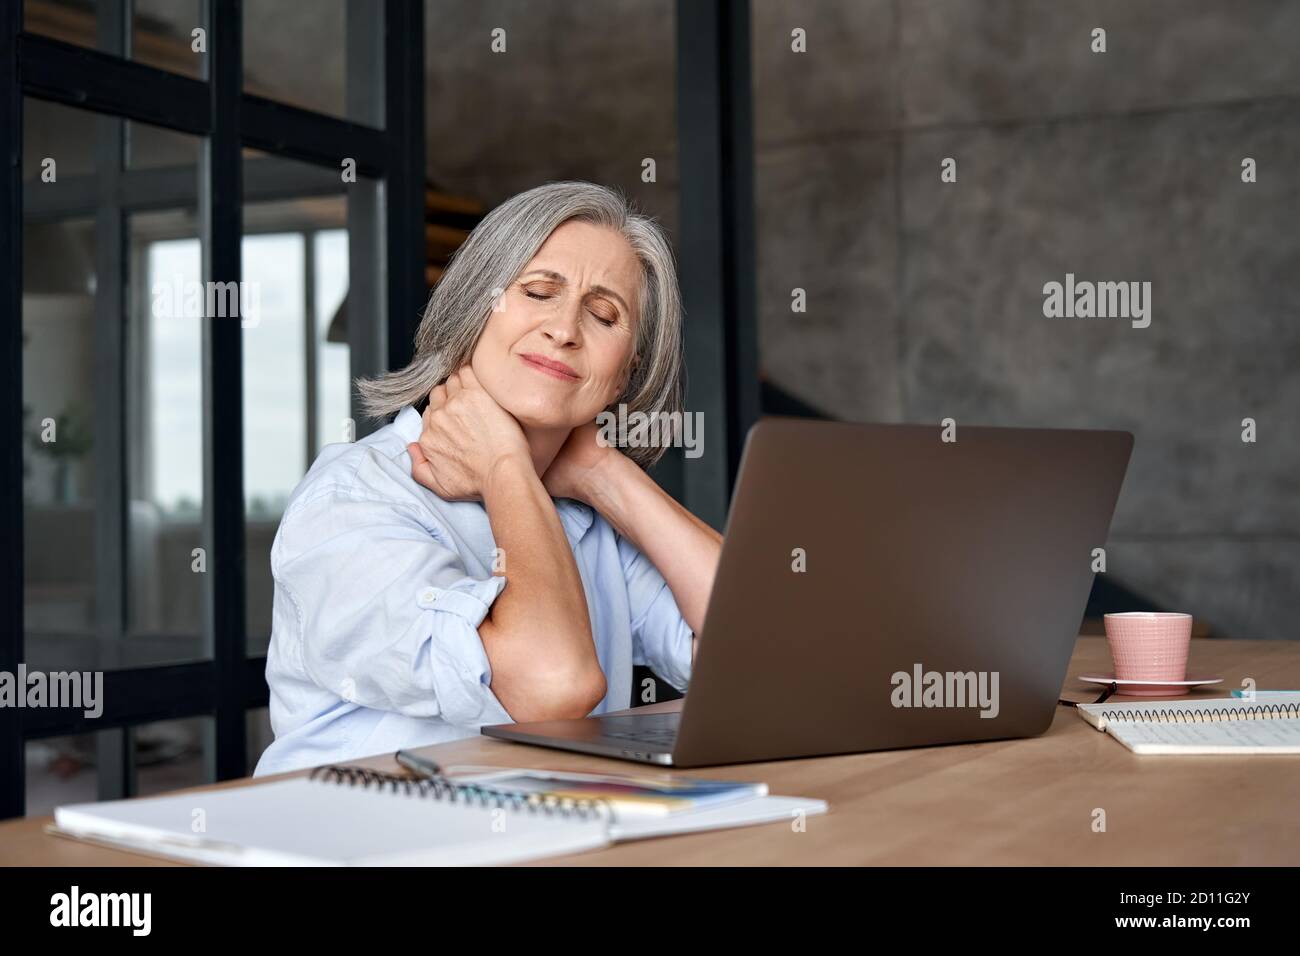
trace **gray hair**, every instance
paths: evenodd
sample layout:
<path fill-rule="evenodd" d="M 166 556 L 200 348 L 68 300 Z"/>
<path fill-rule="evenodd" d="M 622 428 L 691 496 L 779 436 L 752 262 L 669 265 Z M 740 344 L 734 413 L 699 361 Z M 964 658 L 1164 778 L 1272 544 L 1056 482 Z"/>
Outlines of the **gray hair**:
<path fill-rule="evenodd" d="M 373 418 L 383 418 L 419 401 L 468 361 L 496 302 L 558 226 L 572 219 L 613 229 L 629 243 L 641 265 L 635 350 L 637 361 L 621 396 L 611 405 L 626 404 L 629 417 L 634 412 L 674 414 L 682 411 L 683 370 L 682 309 L 673 253 L 662 227 L 652 218 L 638 213 L 621 191 L 582 181 L 551 182 L 518 194 L 490 211 L 456 252 L 432 292 L 415 336 L 413 361 L 405 368 L 357 382 L 361 408 Z M 625 447 L 620 450 L 644 469 L 655 463 L 666 449 L 660 447 Z"/>

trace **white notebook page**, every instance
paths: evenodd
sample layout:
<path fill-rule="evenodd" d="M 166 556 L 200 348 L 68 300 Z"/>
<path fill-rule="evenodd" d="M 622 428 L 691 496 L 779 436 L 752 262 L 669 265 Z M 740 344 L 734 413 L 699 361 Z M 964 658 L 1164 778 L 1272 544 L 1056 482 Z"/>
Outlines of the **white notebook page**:
<path fill-rule="evenodd" d="M 1300 703 L 1300 694 L 1270 694 L 1251 701 L 1239 698 L 1173 701 L 1143 701 L 1079 705 L 1080 716 L 1094 726 L 1109 733 L 1136 753 L 1217 753 L 1236 754 L 1259 753 L 1300 753 L 1300 714 L 1292 717 Z"/>
<path fill-rule="evenodd" d="M 1201 723 L 1170 723 L 1113 721 L 1108 723 L 1106 730 L 1136 753 L 1285 753 L 1300 754 L 1300 719 L 1283 718 L 1260 720 L 1236 720 Z"/>
<path fill-rule="evenodd" d="M 75 834 L 119 841 L 168 856 L 201 862 L 249 865 L 463 865 L 511 862 L 601 847 L 609 842 L 605 821 L 471 805 L 319 780 L 297 778 L 267 784 L 154 798 L 68 806 L 56 809 L 56 826 Z"/>

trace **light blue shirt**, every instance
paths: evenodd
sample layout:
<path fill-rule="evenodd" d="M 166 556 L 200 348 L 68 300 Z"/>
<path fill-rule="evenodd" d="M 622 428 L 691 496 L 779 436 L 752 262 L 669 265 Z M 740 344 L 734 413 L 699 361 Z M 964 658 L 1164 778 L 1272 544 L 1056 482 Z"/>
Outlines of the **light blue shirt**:
<path fill-rule="evenodd" d="M 490 688 L 491 668 L 477 628 L 510 580 L 508 554 L 502 575 L 493 575 L 495 544 L 485 508 L 480 502 L 446 502 L 411 478 L 407 444 L 419 439 L 422 416 L 408 406 L 389 424 L 357 443 L 328 445 L 289 499 L 270 554 L 274 580 L 273 625 L 266 668 L 274 741 L 261 757 L 255 774 L 269 774 L 477 735 L 480 725 L 513 722 Z M 597 654 L 608 692 L 592 714 L 630 707 L 633 663 L 647 665 L 674 687 L 685 691 L 690 677 L 692 635 L 665 581 L 649 560 L 588 505 L 563 498 L 553 499 L 582 580 Z"/>

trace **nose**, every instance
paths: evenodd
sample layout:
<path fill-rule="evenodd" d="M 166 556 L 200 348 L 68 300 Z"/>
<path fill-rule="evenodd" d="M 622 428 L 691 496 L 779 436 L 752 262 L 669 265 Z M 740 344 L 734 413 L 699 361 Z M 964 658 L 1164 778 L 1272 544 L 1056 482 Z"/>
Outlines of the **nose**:
<path fill-rule="evenodd" d="M 579 302 L 571 306 L 556 309 L 549 314 L 541 326 L 542 333 L 558 348 L 572 347 L 580 343 L 580 311 L 583 305 Z"/>

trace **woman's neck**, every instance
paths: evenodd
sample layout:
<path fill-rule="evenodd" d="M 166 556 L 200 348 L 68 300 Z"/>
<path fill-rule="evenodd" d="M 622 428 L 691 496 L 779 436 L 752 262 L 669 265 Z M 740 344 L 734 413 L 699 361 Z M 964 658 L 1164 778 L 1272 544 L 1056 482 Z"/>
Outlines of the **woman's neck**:
<path fill-rule="evenodd" d="M 530 452 L 534 466 L 539 477 L 545 474 L 571 432 L 569 428 L 540 428 L 526 425 L 522 427 Z"/>

